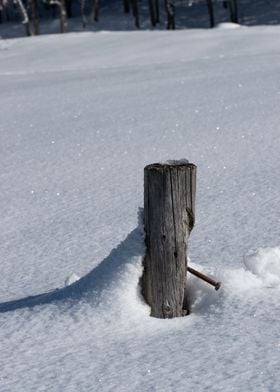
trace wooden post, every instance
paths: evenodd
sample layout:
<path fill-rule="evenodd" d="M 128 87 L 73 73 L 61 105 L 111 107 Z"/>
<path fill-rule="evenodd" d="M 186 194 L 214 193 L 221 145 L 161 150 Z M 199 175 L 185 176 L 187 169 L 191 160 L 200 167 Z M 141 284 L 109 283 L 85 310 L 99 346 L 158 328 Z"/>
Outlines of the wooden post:
<path fill-rule="evenodd" d="M 185 160 L 172 161 L 162 164 L 152 164 L 145 167 L 144 172 L 144 220 L 146 248 L 146 254 L 144 260 L 144 269 L 142 282 L 143 296 L 151 308 L 151 316 L 162 318 L 170 318 L 183 316 L 186 312 L 183 308 L 186 275 L 187 271 L 187 244 L 189 235 L 194 225 L 195 215 L 196 171 L 196 166 Z"/>

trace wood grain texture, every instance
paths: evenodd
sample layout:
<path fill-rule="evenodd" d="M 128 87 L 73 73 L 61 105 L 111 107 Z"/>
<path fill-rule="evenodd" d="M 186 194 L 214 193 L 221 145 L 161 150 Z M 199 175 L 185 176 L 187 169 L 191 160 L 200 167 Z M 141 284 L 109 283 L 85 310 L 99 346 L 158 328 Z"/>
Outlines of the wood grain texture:
<path fill-rule="evenodd" d="M 144 219 L 146 246 L 146 254 L 144 260 L 144 269 L 142 283 L 144 297 L 151 308 L 151 316 L 162 318 L 170 318 L 184 316 L 183 304 L 187 263 L 187 245 L 189 234 L 193 227 L 195 218 L 196 166 L 192 164 L 179 161 L 174 161 L 167 164 L 154 164 L 146 166 L 144 170 Z"/>

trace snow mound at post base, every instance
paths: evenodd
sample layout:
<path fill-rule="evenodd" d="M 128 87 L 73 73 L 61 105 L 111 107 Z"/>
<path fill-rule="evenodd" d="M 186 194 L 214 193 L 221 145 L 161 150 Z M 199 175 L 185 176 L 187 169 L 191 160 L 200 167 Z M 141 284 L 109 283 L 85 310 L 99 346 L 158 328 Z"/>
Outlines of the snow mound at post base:
<path fill-rule="evenodd" d="M 70 285 L 74 283 L 79 280 L 80 280 L 80 278 L 77 274 L 73 273 L 66 278 L 64 283 L 65 287 Z"/>
<path fill-rule="evenodd" d="M 266 286 L 273 287 L 280 287 L 280 247 L 274 247 L 272 248 L 259 248 L 258 250 L 249 252 L 245 255 L 244 262 L 247 269 L 251 271 L 254 275 L 258 276 Z"/>

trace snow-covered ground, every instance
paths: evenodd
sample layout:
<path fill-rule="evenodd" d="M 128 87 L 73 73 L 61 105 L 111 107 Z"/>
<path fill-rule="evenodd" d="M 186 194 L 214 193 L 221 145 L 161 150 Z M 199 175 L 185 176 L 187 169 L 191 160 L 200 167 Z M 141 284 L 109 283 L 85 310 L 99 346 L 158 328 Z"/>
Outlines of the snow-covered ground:
<path fill-rule="evenodd" d="M 0 392 L 59 391 L 175 391 L 234 391 L 275 392 L 279 391 L 280 334 L 279 330 L 280 296 L 280 178 L 279 173 L 280 27 L 225 29 L 186 31 L 76 33 L 0 41 L 0 168 L 1 195 L 0 240 L 1 282 L 0 287 Z M 185 157 L 198 166 L 197 203 L 197 222 L 190 239 L 190 264 L 222 281 L 222 289 L 217 292 L 195 278 L 190 278 L 188 283 L 192 305 L 192 315 L 180 319 L 164 320 L 153 319 L 137 291 L 144 245 L 139 209 L 143 206 L 143 168 L 148 163 Z"/>

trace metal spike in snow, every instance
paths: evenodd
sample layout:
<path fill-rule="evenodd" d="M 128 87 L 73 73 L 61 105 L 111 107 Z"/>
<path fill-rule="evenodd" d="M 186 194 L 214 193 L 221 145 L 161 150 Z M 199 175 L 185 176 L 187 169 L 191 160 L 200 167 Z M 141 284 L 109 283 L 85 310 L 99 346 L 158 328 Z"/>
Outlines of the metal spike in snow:
<path fill-rule="evenodd" d="M 211 285 L 214 286 L 215 290 L 219 290 L 220 286 L 221 286 L 221 282 L 213 280 L 213 279 L 192 268 L 191 267 L 187 267 L 187 270 L 192 274 L 206 282 Z"/>

